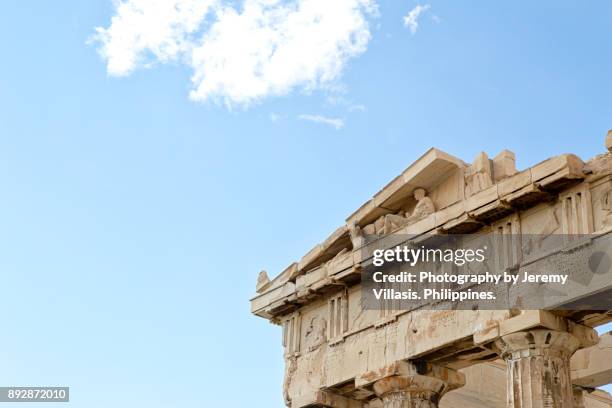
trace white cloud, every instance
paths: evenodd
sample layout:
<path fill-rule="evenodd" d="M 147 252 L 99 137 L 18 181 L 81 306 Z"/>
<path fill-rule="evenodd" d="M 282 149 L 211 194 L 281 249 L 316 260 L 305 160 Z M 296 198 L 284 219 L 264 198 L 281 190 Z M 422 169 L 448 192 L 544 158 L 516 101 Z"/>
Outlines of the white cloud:
<path fill-rule="evenodd" d="M 108 74 L 113 75 L 128 75 L 136 69 L 158 62 L 181 61 L 193 69 L 191 98 L 197 101 L 213 100 L 231 105 L 248 105 L 269 96 L 285 95 L 297 88 L 308 91 L 328 87 L 339 77 L 348 60 L 364 52 L 371 37 L 367 17 L 376 13 L 376 0 L 243 0 L 241 9 L 231 4 L 230 0 L 121 0 L 116 5 L 116 12 L 108 28 L 97 28 L 93 41 L 99 44 L 99 52 L 106 61 Z"/>
<path fill-rule="evenodd" d="M 427 4 L 425 5 L 418 5 L 408 13 L 408 15 L 403 18 L 404 26 L 408 27 L 413 35 L 417 30 L 419 25 L 418 20 L 421 14 L 429 9 L 431 5 Z"/>
<path fill-rule="evenodd" d="M 139 67 L 147 66 L 154 62 L 168 62 L 189 53 L 193 47 L 193 34 L 198 31 L 208 12 L 217 4 L 217 0 L 129 0 L 125 1 L 115 1 L 115 13 L 108 28 L 96 27 L 92 42 L 99 43 L 99 53 L 106 60 L 108 74 L 116 76 L 124 76 L 129 74 Z"/>
<path fill-rule="evenodd" d="M 328 125 L 333 127 L 338 130 L 344 127 L 344 120 L 339 118 L 330 118 L 319 115 L 302 114 L 298 116 L 299 119 L 313 122 Z"/>

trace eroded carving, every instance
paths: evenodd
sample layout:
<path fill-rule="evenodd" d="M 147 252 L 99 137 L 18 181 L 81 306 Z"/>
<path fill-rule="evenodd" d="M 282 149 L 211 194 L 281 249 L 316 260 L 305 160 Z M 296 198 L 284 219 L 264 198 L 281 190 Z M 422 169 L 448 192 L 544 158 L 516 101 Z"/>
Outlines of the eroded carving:
<path fill-rule="evenodd" d="M 291 395 L 289 391 L 294 377 L 297 370 L 297 357 L 291 356 L 285 359 L 285 373 L 283 385 L 283 395 L 286 407 L 291 407 L 292 402 Z"/>
<path fill-rule="evenodd" d="M 318 316 L 315 316 L 310 319 L 308 327 L 306 328 L 305 337 L 304 341 L 306 350 L 311 351 L 315 349 L 326 342 L 326 337 L 327 323 L 325 319 Z"/>
<path fill-rule="evenodd" d="M 265 270 L 262 270 L 259 274 L 257 279 L 256 290 L 257 293 L 262 293 L 269 287 L 271 282 Z"/>
<path fill-rule="evenodd" d="M 515 161 L 515 154 L 508 150 L 504 150 L 494 157 L 493 162 L 493 173 L 495 181 L 497 182 L 513 175 L 517 173 Z"/>
<path fill-rule="evenodd" d="M 397 214 L 389 214 L 384 217 L 384 224 L 383 233 L 388 234 L 399 228 L 410 225 L 434 213 L 435 211 L 435 207 L 431 198 L 427 196 L 426 190 L 422 188 L 416 188 L 413 193 L 417 203 L 411 215 L 406 217 L 405 212 L 401 211 Z"/>
<path fill-rule="evenodd" d="M 361 228 L 357 223 L 358 222 L 353 222 L 349 227 L 349 233 L 351 241 L 353 248 L 358 248 L 362 246 L 365 242 L 365 238 L 363 234 L 363 232 Z"/>
<path fill-rule="evenodd" d="M 541 250 L 546 239 L 559 230 L 561 226 L 557 212 L 554 206 L 551 206 L 545 210 L 546 214 L 544 220 L 536 231 L 521 237 L 524 238 L 524 244 L 522 250 L 525 254 L 530 255 L 531 253 L 535 253 Z"/>
<path fill-rule="evenodd" d="M 367 234 L 368 235 L 382 235 L 384 230 L 385 216 L 380 216 L 376 221 L 370 224 L 366 225 L 363 229 L 363 233 Z"/>
<path fill-rule="evenodd" d="M 465 178 L 466 192 L 466 196 L 471 196 L 493 185 L 491 163 L 486 153 L 482 152 L 474 159 L 473 164 L 466 171 Z"/>
<path fill-rule="evenodd" d="M 603 225 L 606 227 L 612 226 L 612 187 L 602 194 L 600 201 L 602 211 L 604 212 Z"/>

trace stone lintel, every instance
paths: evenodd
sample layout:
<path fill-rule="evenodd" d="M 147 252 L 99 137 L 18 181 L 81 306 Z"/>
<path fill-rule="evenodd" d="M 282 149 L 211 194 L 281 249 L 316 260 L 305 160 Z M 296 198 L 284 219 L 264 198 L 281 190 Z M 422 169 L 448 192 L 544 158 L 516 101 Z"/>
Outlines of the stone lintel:
<path fill-rule="evenodd" d="M 536 183 L 531 183 L 518 190 L 508 194 L 504 198 L 509 204 L 515 208 L 523 209 L 540 202 L 549 201 L 554 195 L 544 190 Z"/>
<path fill-rule="evenodd" d="M 553 187 L 553 184 L 562 178 L 575 179 L 579 179 L 584 177 L 583 169 L 584 163 L 580 158 L 572 154 L 564 154 L 546 160 L 531 168 L 532 180 L 545 188 Z"/>
<path fill-rule="evenodd" d="M 483 223 L 486 223 L 497 220 L 501 218 L 514 212 L 515 210 L 506 201 L 497 199 L 497 200 L 483 206 L 469 213 L 469 216 Z"/>
<path fill-rule="evenodd" d="M 609 332 L 601 336 L 598 344 L 584 349 L 578 350 L 571 359 L 571 371 L 573 384 L 585 387 L 593 388 L 608 384 L 612 382 L 612 333 Z"/>

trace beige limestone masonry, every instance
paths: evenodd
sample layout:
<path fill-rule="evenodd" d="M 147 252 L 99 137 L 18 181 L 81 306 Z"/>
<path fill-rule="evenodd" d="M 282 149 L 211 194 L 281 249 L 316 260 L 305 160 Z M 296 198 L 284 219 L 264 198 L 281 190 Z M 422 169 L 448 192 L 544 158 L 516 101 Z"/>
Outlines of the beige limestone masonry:
<path fill-rule="evenodd" d="M 385 312 L 362 309 L 360 284 L 366 235 L 407 234 L 449 234 L 485 232 L 536 234 L 545 237 L 555 234 L 592 234 L 604 237 L 612 232 L 612 132 L 606 136 L 606 151 L 586 162 L 571 154 L 564 154 L 543 161 L 525 170 L 516 170 L 515 154 L 505 149 L 491 159 L 483 151 L 469 164 L 445 152 L 432 148 L 353 213 L 328 237 L 271 280 L 263 270 L 257 278 L 256 296 L 251 299 L 251 312 L 281 327 L 286 370 L 282 390 L 287 407 L 375 408 L 436 407 L 494 407 L 531 408 L 612 407 L 612 399 L 605 393 L 594 388 L 612 381 L 612 342 L 609 335 L 599 338 L 593 327 L 612 321 L 612 311 L 473 310 L 389 310 Z M 512 255 L 512 262 L 521 263 L 519 247 Z"/>

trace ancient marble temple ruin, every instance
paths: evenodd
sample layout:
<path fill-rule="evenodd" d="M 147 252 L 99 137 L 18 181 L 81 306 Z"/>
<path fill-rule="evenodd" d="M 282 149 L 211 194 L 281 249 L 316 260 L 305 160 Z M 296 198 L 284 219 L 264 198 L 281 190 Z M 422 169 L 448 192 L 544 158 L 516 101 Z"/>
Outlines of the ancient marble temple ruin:
<path fill-rule="evenodd" d="M 595 387 L 612 382 L 612 334 L 598 335 L 593 327 L 612 321 L 612 310 L 557 311 L 531 310 L 406 310 L 388 311 L 364 310 L 361 301 L 361 267 L 367 260 L 360 249 L 365 234 L 379 236 L 392 233 L 419 234 L 463 234 L 498 230 L 537 234 L 573 233 L 603 235 L 612 233 L 612 135 L 611 131 L 606 138 L 606 151 L 586 162 L 571 153 L 553 157 L 522 171 L 516 170 L 514 154 L 506 149 L 492 158 L 481 152 L 471 164 L 433 147 L 346 219 L 344 224 L 272 280 L 263 271 L 258 277 L 255 297 L 251 300 L 252 313 L 280 326 L 286 367 L 283 391 L 286 405 L 292 408 L 313 407 L 353 408 L 456 407 L 515 407 L 525 408 L 612 407 L 612 397 Z"/>

